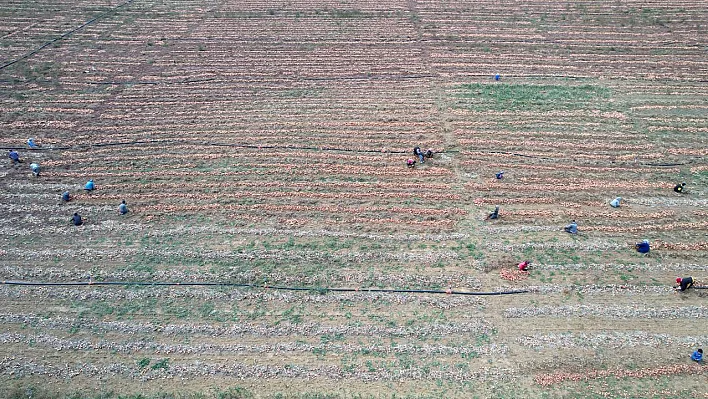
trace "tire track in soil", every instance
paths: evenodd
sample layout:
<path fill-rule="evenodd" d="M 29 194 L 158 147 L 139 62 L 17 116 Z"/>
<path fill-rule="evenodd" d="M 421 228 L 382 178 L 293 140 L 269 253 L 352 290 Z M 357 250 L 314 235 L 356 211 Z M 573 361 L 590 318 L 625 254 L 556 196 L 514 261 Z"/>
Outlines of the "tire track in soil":
<path fill-rule="evenodd" d="M 458 144 L 452 132 L 453 130 L 451 125 L 448 121 L 450 105 L 445 89 L 445 81 L 438 72 L 434 69 L 431 58 L 430 43 L 424 39 L 424 33 L 425 29 L 422 23 L 417 0 L 408 0 L 407 4 L 410 15 L 416 34 L 417 43 L 420 49 L 422 62 L 428 75 L 438 78 L 432 78 L 431 85 L 431 96 L 433 96 L 437 108 L 436 116 L 438 120 L 439 130 L 444 146 L 445 154 L 440 154 L 435 157 L 433 161 L 434 164 L 449 168 L 452 172 L 454 180 L 450 187 L 452 192 L 461 196 L 466 193 L 464 185 L 467 182 L 464 176 L 464 171 L 459 167 L 460 161 L 450 151 L 458 148 Z M 466 224 L 464 219 L 459 221 L 457 225 Z M 466 208 L 474 207 L 472 205 L 465 207 Z M 468 212 L 468 216 L 474 214 Z"/>

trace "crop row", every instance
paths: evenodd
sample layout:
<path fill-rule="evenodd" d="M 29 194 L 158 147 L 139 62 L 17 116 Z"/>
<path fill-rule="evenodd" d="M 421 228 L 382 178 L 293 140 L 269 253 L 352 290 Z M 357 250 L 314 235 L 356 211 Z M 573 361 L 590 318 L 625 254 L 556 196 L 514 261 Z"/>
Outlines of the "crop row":
<path fill-rule="evenodd" d="M 166 344 L 153 341 L 137 340 L 116 342 L 107 340 L 94 341 L 80 338 L 68 339 L 46 334 L 35 334 L 1 333 L 0 338 L 0 343 L 6 345 L 10 344 L 39 345 L 58 351 L 107 351 L 125 354 L 133 354 L 137 352 L 148 352 L 158 355 L 180 354 L 219 355 L 241 353 L 276 353 L 281 354 L 289 352 L 312 353 L 318 352 L 355 353 L 429 355 L 447 356 L 456 355 L 503 355 L 509 350 L 506 346 L 493 344 L 478 346 L 460 346 L 417 344 L 404 344 L 400 343 L 393 345 L 337 343 L 331 343 L 311 344 L 303 342 L 280 342 L 269 344 L 225 344 L 203 343 L 194 345 L 186 344 Z"/>
<path fill-rule="evenodd" d="M 561 349 L 565 350 L 575 348 L 596 348 L 600 347 L 616 349 L 633 348 L 643 346 L 654 348 L 661 347 L 674 348 L 678 346 L 689 347 L 708 341 L 708 336 L 704 335 L 692 336 L 676 336 L 668 334 L 654 334 L 646 332 L 608 332 L 597 334 L 581 333 L 577 334 L 571 333 L 558 333 L 527 335 L 517 338 L 517 342 L 523 346 L 538 349 Z"/>
<path fill-rule="evenodd" d="M 511 318 L 550 317 L 600 317 L 614 319 L 639 318 L 666 319 L 708 318 L 708 308 L 701 306 L 680 306 L 660 308 L 654 308 L 634 306 L 610 306 L 588 305 L 565 305 L 563 306 L 552 306 L 516 308 L 508 308 L 504 313 L 504 317 Z"/>
<path fill-rule="evenodd" d="M 311 322 L 299 324 L 282 323 L 275 325 L 248 323 L 217 325 L 193 323 L 163 325 L 147 322 L 102 321 L 96 319 L 59 317 L 44 318 L 29 314 L 20 314 L 6 313 L 0 315 L 0 320 L 9 324 L 24 324 L 43 329 L 60 329 L 65 330 L 76 328 L 84 330 L 104 332 L 115 332 L 125 334 L 155 334 L 163 336 L 188 336 L 229 337 L 233 338 L 246 336 L 255 337 L 277 337 L 290 336 L 319 337 L 325 335 L 393 337 L 406 338 L 419 338 L 440 336 L 463 335 L 473 333 L 491 333 L 491 326 L 482 319 L 452 323 L 420 323 L 414 326 L 401 326 L 391 327 L 371 325 L 327 325 Z"/>
<path fill-rule="evenodd" d="M 186 179 L 195 177 L 206 178 L 236 179 L 245 176 L 280 176 L 284 177 L 293 176 L 320 176 L 324 175 L 335 176 L 365 176 L 371 178 L 387 178 L 400 176 L 437 178 L 451 174 L 450 170 L 434 166 L 411 170 L 404 167 L 403 160 L 400 167 L 389 166 L 380 168 L 365 166 L 360 166 L 356 168 L 345 168 L 340 165 L 307 163 L 302 165 L 292 164 L 241 164 L 240 167 L 247 170 L 240 172 L 219 170 L 210 172 L 192 171 L 161 171 L 139 172 L 121 172 L 110 169 L 92 171 L 90 175 L 96 178 L 125 178 L 144 179 L 173 178 Z M 51 170 L 43 175 L 52 178 L 77 179 L 86 178 L 87 171 L 73 172 L 60 172 Z"/>
<path fill-rule="evenodd" d="M 227 364 L 198 361 L 171 363 L 164 368 L 141 368 L 136 364 L 112 363 L 106 364 L 82 363 L 65 363 L 58 365 L 45 361 L 40 363 L 24 356 L 6 357 L 0 360 L 0 374 L 17 377 L 38 376 L 54 379 L 68 379 L 82 376 L 94 378 L 112 376 L 143 381 L 170 379 L 190 379 L 208 377 L 232 377 L 242 379 L 256 379 L 261 380 L 280 378 L 297 379 L 301 381 L 310 381 L 316 378 L 325 378 L 337 381 L 348 379 L 355 379 L 363 381 L 399 381 L 427 379 L 432 381 L 437 380 L 457 381 L 457 382 L 478 380 L 487 381 L 507 381 L 514 375 L 513 371 L 495 368 L 485 367 L 472 371 L 458 369 L 451 366 L 441 365 L 436 369 L 414 365 L 399 369 L 393 369 L 389 367 L 378 367 L 373 370 L 362 366 L 344 368 L 340 366 L 328 365 L 307 367 L 299 365 L 257 365 L 234 362 Z"/>
<path fill-rule="evenodd" d="M 699 375 L 704 373 L 704 368 L 696 364 L 675 364 L 653 368 L 644 368 L 636 370 L 617 369 L 607 370 L 594 370 L 581 373 L 558 372 L 547 374 L 540 374 L 534 377 L 535 382 L 540 385 L 546 387 L 557 384 L 573 381 L 585 381 L 612 377 L 619 378 L 655 378 L 682 374 Z"/>
<path fill-rule="evenodd" d="M 413 295 L 397 293 L 385 293 L 351 292 L 342 294 L 329 292 L 325 295 L 309 293 L 296 295 L 286 291 L 265 288 L 248 291 L 241 290 L 227 291 L 188 289 L 161 289 L 153 287 L 145 290 L 133 291 L 123 294 L 119 290 L 73 289 L 65 288 L 60 290 L 43 288 L 36 288 L 32 290 L 0 290 L 0 296 L 10 300 L 25 301 L 30 297 L 38 299 L 66 301 L 108 301 L 115 304 L 128 304 L 132 301 L 140 301 L 182 299 L 188 300 L 195 299 L 203 301 L 224 301 L 228 303 L 238 303 L 242 301 L 260 301 L 289 304 L 327 304 L 338 305 L 355 303 L 360 304 L 371 304 L 399 306 L 413 306 L 436 309 L 448 309 L 464 308 L 473 309 L 480 305 L 484 305 L 484 300 L 478 297 L 457 295 Z"/>
<path fill-rule="evenodd" d="M 116 281 L 130 281 L 141 280 L 150 276 L 150 280 L 168 282 L 224 282 L 262 284 L 290 284 L 300 286 L 313 286 L 339 284 L 344 286 L 409 287 L 425 288 L 453 286 L 479 290 L 480 284 L 476 277 L 465 274 L 448 271 L 444 274 L 431 271 L 413 274 L 401 273 L 389 274 L 378 271 L 354 271 L 328 270 L 314 275 L 300 274 L 289 274 L 282 271 L 266 272 L 258 270 L 240 271 L 236 269 L 217 272 L 203 270 L 188 272 L 172 268 L 147 272 L 140 272 L 128 270 L 108 270 L 96 269 L 86 270 L 63 267 L 41 267 L 27 268 L 8 265 L 1 270 L 3 280 L 32 279 L 40 279 L 78 281 L 87 281 L 92 273 L 95 279 L 99 275 L 101 280 Z M 74 258 L 82 259 L 91 254 L 99 261 L 104 258 L 107 262 L 117 258 L 127 257 L 131 255 L 116 253 L 112 255 L 101 254 L 97 256 L 90 251 L 81 251 L 85 253 Z M 146 266 L 151 259 L 163 260 L 168 264 L 172 263 L 170 258 L 161 255 L 156 258 L 144 258 Z M 213 257 L 178 257 L 189 260 L 208 261 Z M 416 262 L 426 262 L 430 260 L 424 252 Z M 281 259 L 292 262 L 298 258 L 284 255 Z M 28 258 L 27 260 L 43 263 L 39 258 Z M 2 256 L 12 256 L 13 252 L 5 252 Z M 76 261 L 71 256 L 60 259 Z M 59 255 L 53 255 L 48 259 L 57 259 Z M 395 259 L 407 263 L 412 261 Z M 255 256 L 247 259 L 255 259 Z"/>
<path fill-rule="evenodd" d="M 108 231 L 123 232 L 130 231 L 134 232 L 139 231 L 150 237 L 174 237 L 203 234 L 243 235 L 259 237 L 334 238 L 345 239 L 352 238 L 381 242 L 400 242 L 409 243 L 427 241 L 439 243 L 447 241 L 469 239 L 469 234 L 460 232 L 438 233 L 425 230 L 407 233 L 395 232 L 367 232 L 346 230 L 324 229 L 298 229 L 267 227 L 252 227 L 244 228 L 229 226 L 206 224 L 202 225 L 173 223 L 160 229 L 150 229 L 148 224 L 141 224 L 133 222 L 125 222 L 117 223 L 113 220 L 108 220 L 96 225 L 83 227 L 91 231 Z M 0 235 L 7 236 L 28 236 L 37 233 L 32 229 L 22 229 L 7 227 L 0 227 Z M 43 232 L 55 234 L 70 234 L 77 230 L 63 227 L 44 226 Z"/>

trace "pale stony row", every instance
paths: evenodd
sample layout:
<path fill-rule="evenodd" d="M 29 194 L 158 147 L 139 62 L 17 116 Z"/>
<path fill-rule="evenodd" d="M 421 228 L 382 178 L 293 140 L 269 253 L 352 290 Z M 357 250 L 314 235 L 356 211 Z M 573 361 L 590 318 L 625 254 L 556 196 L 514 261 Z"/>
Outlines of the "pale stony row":
<path fill-rule="evenodd" d="M 526 232 L 555 231 L 560 231 L 563 229 L 558 225 L 546 225 L 542 226 L 536 225 L 515 225 L 513 226 L 486 226 L 480 229 L 483 231 L 490 234 Z"/>
<path fill-rule="evenodd" d="M 42 363 L 19 356 L 9 356 L 0 360 L 0 374 L 18 378 L 30 376 L 41 376 L 53 379 L 69 379 L 77 377 L 92 377 L 115 376 L 143 381 L 178 378 L 187 379 L 211 376 L 262 379 L 291 378 L 305 381 L 323 377 L 334 380 L 351 379 L 366 381 L 444 380 L 461 382 L 474 380 L 510 382 L 514 380 L 516 373 L 512 369 L 484 368 L 468 371 L 444 364 L 438 370 L 415 364 L 405 368 L 394 368 L 375 366 L 373 370 L 356 365 L 347 369 L 332 365 L 325 365 L 313 367 L 306 367 L 296 364 L 280 365 L 232 363 L 225 364 L 196 361 L 175 363 L 168 363 L 167 368 L 154 369 L 150 367 L 140 368 L 134 364 L 112 363 L 99 365 L 91 363 L 72 363 L 62 362 L 62 366 L 46 362 Z"/>
<path fill-rule="evenodd" d="M 551 249 L 555 250 L 560 249 L 568 249 L 589 251 L 627 249 L 627 243 L 619 243 L 601 240 L 589 242 L 585 241 L 579 242 L 574 241 L 564 242 L 546 242 L 542 243 L 538 242 L 534 242 L 519 244 L 505 244 L 501 242 L 489 242 L 485 244 L 486 248 L 493 251 L 516 252 L 522 252 L 528 249 L 540 250 L 547 249 Z"/>
<path fill-rule="evenodd" d="M 602 271 L 624 271 L 629 273 L 636 272 L 654 272 L 659 271 L 684 272 L 688 270 L 695 271 L 708 271 L 708 263 L 704 264 L 665 263 L 651 264 L 646 263 L 626 264 L 543 264 L 539 263 L 533 265 L 536 269 L 546 271 L 546 270 L 555 271 L 585 271 L 592 270 L 593 272 Z"/>
<path fill-rule="evenodd" d="M 509 308 L 505 310 L 504 317 L 511 318 L 546 317 L 600 317 L 614 319 L 631 319 L 638 318 L 649 319 L 653 318 L 664 319 L 685 319 L 708 318 L 708 307 L 700 306 L 671 307 L 657 308 L 651 308 L 636 306 L 614 306 L 608 305 L 604 306 L 594 305 L 565 305 L 563 306 L 525 307 L 515 308 Z"/>
<path fill-rule="evenodd" d="M 321 230 L 289 229 L 261 228 L 262 229 L 221 227 L 212 225 L 204 226 L 180 226 L 175 228 L 157 229 L 152 229 L 149 223 L 137 223 L 122 221 L 118 223 L 105 224 L 106 221 L 90 221 L 80 229 L 87 229 L 93 231 L 122 231 L 143 232 L 150 237 L 194 236 L 201 233 L 246 236 L 280 236 L 285 237 L 332 238 L 346 238 L 361 239 L 369 241 L 422 242 L 430 241 L 439 242 L 464 240 L 469 238 L 469 234 L 457 233 L 388 234 L 361 233 L 319 229 Z M 65 221 L 68 226 L 68 219 L 53 216 L 46 219 L 59 224 L 55 226 L 48 226 L 44 223 L 41 227 L 43 234 L 50 234 L 64 233 L 77 230 L 75 226 L 63 227 Z M 34 229 L 21 228 L 13 227 L 0 228 L 0 236 L 27 236 L 37 233 Z M 93 206 L 76 202 L 71 204 L 70 211 L 89 212 L 97 208 Z M 115 211 L 115 207 L 107 205 L 99 208 L 103 211 L 108 210 Z"/>
<path fill-rule="evenodd" d="M 326 303 L 335 304 L 345 302 L 370 303 L 384 305 L 412 305 L 444 309 L 479 306 L 485 303 L 483 298 L 465 295 L 422 294 L 402 293 L 335 292 L 331 291 L 322 294 L 309 291 L 289 291 L 266 288 L 223 288 L 171 287 L 154 287 L 148 286 L 137 289 L 127 290 L 120 286 L 112 287 L 101 286 L 95 287 L 88 286 L 80 287 L 33 287 L 0 285 L 0 297 L 22 300 L 23 298 L 81 301 L 106 301 L 117 305 L 122 301 L 137 301 L 154 298 L 160 300 L 179 298 L 195 299 L 209 301 L 217 300 L 235 303 L 246 300 L 253 301 L 258 300 L 291 303 Z"/>
<path fill-rule="evenodd" d="M 91 331 L 101 331 L 131 334 L 159 334 L 167 336 L 184 335 L 201 335 L 213 337 L 240 337 L 244 336 L 265 337 L 282 337 L 294 335 L 317 337 L 324 335 L 393 337 L 439 337 L 460 334 L 478 333 L 491 334 L 492 327 L 482 319 L 465 322 L 451 323 L 422 323 L 412 326 L 401 326 L 389 327 L 370 325 L 325 325 L 318 323 L 291 324 L 286 322 L 275 325 L 252 323 L 245 323 L 222 325 L 191 323 L 159 325 L 161 324 L 114 321 L 108 322 L 82 318 L 78 319 L 63 317 L 43 318 L 33 315 L 5 313 L 0 315 L 0 321 L 5 323 L 26 324 L 36 328 L 59 329 L 67 329 L 78 328 Z"/>
<path fill-rule="evenodd" d="M 120 258 L 127 256 L 156 258 L 167 262 L 174 258 L 217 260 L 232 260 L 236 259 L 247 260 L 300 261 L 319 262 L 333 262 L 344 261 L 350 263 L 356 263 L 376 261 L 419 262 L 426 264 L 460 259 L 458 253 L 451 250 L 423 251 L 418 252 L 354 251 L 349 251 L 342 253 L 323 251 L 285 249 L 281 250 L 255 250 L 233 251 L 193 250 L 186 249 L 172 250 L 138 249 L 126 247 L 125 248 L 96 250 L 91 248 L 57 248 L 27 251 L 13 248 L 8 249 L 8 255 L 15 260 L 38 261 L 48 261 L 56 258 L 65 259 L 89 259 L 95 262 L 105 259 Z M 114 226 L 120 224 L 116 221 L 109 220 L 101 222 L 101 226 Z M 118 230 L 123 231 L 129 226 L 124 225 Z M 65 221 L 68 225 L 68 216 Z"/>
<path fill-rule="evenodd" d="M 665 347 L 669 348 L 678 346 L 688 348 L 694 346 L 698 346 L 702 343 L 708 342 L 708 335 L 688 336 L 676 336 L 668 334 L 654 334 L 646 332 L 608 332 L 610 333 L 592 334 L 557 333 L 529 335 L 521 336 L 515 340 L 524 346 L 536 349 L 566 349 L 578 347 L 585 348 L 595 348 L 599 347 L 617 349 L 631 348 L 644 346 L 653 348 L 660 347 Z"/>
<path fill-rule="evenodd" d="M 66 215 L 66 217 L 52 217 L 41 221 L 36 221 L 37 225 L 36 229 L 28 228 L 4 227 L 0 228 L 0 236 L 15 237 L 24 237 L 36 235 L 39 228 L 43 236 L 50 236 L 60 239 L 64 239 L 88 232 L 97 232 L 102 233 L 109 232 L 113 233 L 118 232 L 131 232 L 142 231 L 143 228 L 149 228 L 149 226 L 129 223 L 124 223 L 114 220 L 105 220 L 97 221 L 89 217 L 84 225 L 80 226 L 76 226 L 70 225 L 70 219 L 74 211 L 75 212 L 83 213 L 80 208 L 72 208 Z M 47 221 L 54 224 L 47 225 Z M 67 256 L 71 253 L 66 250 Z"/>
<path fill-rule="evenodd" d="M 664 206 L 668 207 L 685 206 L 701 207 L 704 209 L 708 207 L 708 199 L 679 198 L 659 197 L 647 197 L 643 198 L 632 198 L 632 204 L 656 207 L 657 206 Z"/>
<path fill-rule="evenodd" d="M 148 236 L 158 237 L 167 236 L 178 236 L 186 234 L 192 235 L 202 233 L 215 233 L 242 236 L 271 236 L 271 235 L 288 237 L 292 236 L 297 237 L 327 237 L 363 239 L 369 241 L 395 241 L 410 242 L 433 241 L 437 242 L 462 240 L 470 238 L 468 234 L 458 233 L 451 233 L 391 234 L 383 234 L 328 230 L 322 229 L 315 230 L 297 229 L 253 228 L 228 228 L 216 226 L 198 226 L 185 225 L 167 229 L 153 230 L 146 232 Z"/>
<path fill-rule="evenodd" d="M 429 289 L 433 287 L 446 287 L 450 285 L 472 289 L 477 289 L 481 286 L 478 279 L 468 274 L 459 273 L 419 274 L 387 274 L 376 271 L 367 272 L 355 271 L 330 271 L 307 275 L 293 275 L 278 271 L 264 272 L 254 269 L 243 271 L 234 268 L 218 273 L 207 271 L 186 272 L 172 268 L 147 272 L 114 269 L 106 271 L 95 268 L 97 276 L 84 269 L 59 267 L 27 267 L 7 265 L 0 270 L 1 280 L 25 280 L 41 282 L 71 282 L 88 281 L 90 277 L 97 281 L 124 281 L 177 283 L 194 282 L 220 282 L 264 284 L 272 285 L 277 284 L 292 285 L 298 287 L 332 287 L 336 283 L 338 287 L 417 287 L 423 289 Z M 92 253 L 92 251 L 77 251 L 81 253 Z"/>
<path fill-rule="evenodd" d="M 600 285 L 591 284 L 587 285 L 577 285 L 573 284 L 569 285 L 552 284 L 540 286 L 528 286 L 524 288 L 534 293 L 541 294 L 570 294 L 593 295 L 665 295 L 677 293 L 671 284 L 675 281 L 667 281 L 667 284 L 658 286 L 648 285 L 616 284 Z"/>
<path fill-rule="evenodd" d="M 0 338 L 0 343 L 6 344 L 43 345 L 57 351 L 68 350 L 80 350 L 89 351 L 100 350 L 130 354 L 136 352 L 150 352 L 154 354 L 214 354 L 237 353 L 269 353 L 298 352 L 311 353 L 315 351 L 322 351 L 338 353 L 412 354 L 423 355 L 477 355 L 506 354 L 508 349 L 506 345 L 493 344 L 477 346 L 456 346 L 423 344 L 369 345 L 344 343 L 330 343 L 314 345 L 302 342 L 281 342 L 274 344 L 249 345 L 245 344 L 167 344 L 144 340 L 117 342 L 104 340 L 94 341 L 79 338 L 73 339 L 68 339 L 46 334 L 39 334 L 33 335 L 14 333 L 1 333 Z"/>

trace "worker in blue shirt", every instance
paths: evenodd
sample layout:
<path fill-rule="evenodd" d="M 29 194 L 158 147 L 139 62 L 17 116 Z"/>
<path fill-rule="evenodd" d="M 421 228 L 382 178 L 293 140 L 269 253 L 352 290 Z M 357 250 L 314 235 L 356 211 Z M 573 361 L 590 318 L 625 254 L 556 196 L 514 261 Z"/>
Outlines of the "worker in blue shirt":
<path fill-rule="evenodd" d="M 119 206 L 119 213 L 122 215 L 124 215 L 128 213 L 128 210 L 127 205 L 125 200 L 122 200 L 121 204 Z"/>
<path fill-rule="evenodd" d="M 650 244 L 648 240 L 643 240 L 642 242 L 635 244 L 635 249 L 640 253 L 641 253 L 645 254 L 650 252 Z"/>
<path fill-rule="evenodd" d="M 697 362 L 700 363 L 702 362 L 703 350 L 699 348 L 700 349 L 695 350 L 691 356 L 691 358 L 692 360 Z"/>
<path fill-rule="evenodd" d="M 572 220 L 570 224 L 566 226 L 565 225 L 564 231 L 571 234 L 577 234 L 578 230 L 578 228 L 577 224 L 575 220 Z"/>
<path fill-rule="evenodd" d="M 8 153 L 8 156 L 14 164 L 21 162 L 19 156 L 19 155 L 16 151 L 12 150 L 11 149 Z"/>

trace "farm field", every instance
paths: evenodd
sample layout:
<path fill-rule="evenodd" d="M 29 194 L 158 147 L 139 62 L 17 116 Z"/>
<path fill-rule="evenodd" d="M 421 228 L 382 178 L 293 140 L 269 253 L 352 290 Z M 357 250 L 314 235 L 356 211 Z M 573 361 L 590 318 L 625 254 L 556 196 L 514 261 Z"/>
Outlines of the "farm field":
<path fill-rule="evenodd" d="M 17 149 L 24 163 L 0 162 L 0 386 L 7 398 L 649 398 L 708 397 L 708 367 L 689 360 L 694 349 L 708 346 L 708 289 L 674 291 L 676 276 L 691 276 L 708 287 L 708 4 L 698 1 L 354 1 L 182 1 L 160 0 L 47 1 L 5 0 L 0 8 L 0 148 Z M 183 285 L 132 285 L 17 286 L 4 282 L 179 282 Z M 497 296 L 371 291 L 384 289 L 471 292 L 527 291 Z M 435 151 L 434 158 L 411 169 L 405 166 L 414 146 Z M 649 255 L 637 254 L 633 245 L 646 238 L 653 244 Z M 571 220 L 577 220 L 580 234 L 573 236 L 562 231 Z M 533 263 L 529 274 L 519 274 L 516 265 L 526 259 Z M 86 220 L 81 227 L 68 223 L 76 211 Z M 28 170 L 32 161 L 42 165 L 39 178 Z M 31 136 L 42 146 L 32 151 L 24 143 Z M 130 212 L 122 217 L 116 208 L 125 199 Z M 97 189 L 88 194 L 81 188 L 91 178 Z M 500 220 L 484 220 L 498 204 Z M 672 191 L 679 182 L 687 182 L 685 194 Z M 64 204 L 59 196 L 67 189 L 74 199 Z M 195 282 L 258 286 L 184 285 Z M 619 195 L 623 200 L 620 209 L 608 206 Z M 326 288 L 352 288 L 354 292 L 330 291 Z"/>

